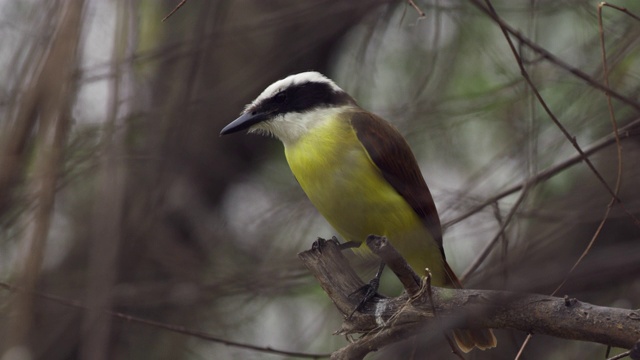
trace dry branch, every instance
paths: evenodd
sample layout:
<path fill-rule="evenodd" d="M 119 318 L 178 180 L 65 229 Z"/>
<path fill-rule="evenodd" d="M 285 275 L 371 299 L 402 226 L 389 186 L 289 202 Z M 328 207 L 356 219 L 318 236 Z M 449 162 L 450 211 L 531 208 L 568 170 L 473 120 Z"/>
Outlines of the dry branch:
<path fill-rule="evenodd" d="M 299 257 L 313 274 L 345 318 L 338 334 L 362 334 L 357 340 L 334 353 L 332 359 L 360 359 L 370 352 L 412 336 L 427 328 L 436 329 L 441 326 L 445 329 L 470 327 L 515 329 L 530 333 L 543 334 L 568 339 L 594 342 L 629 349 L 640 339 L 640 311 L 598 306 L 582 302 L 568 297 L 562 298 L 533 294 L 524 294 L 502 291 L 455 289 L 432 287 L 429 292 L 423 284 L 421 291 L 410 297 L 405 294 L 394 298 L 377 297 L 351 317 L 347 317 L 358 303 L 359 297 L 350 295 L 363 284 L 346 260 L 336 242 L 319 239 L 313 249 L 300 253 Z M 415 276 L 409 267 L 409 273 L 403 276 L 410 278 Z M 433 308 L 436 314 L 435 321 Z"/>

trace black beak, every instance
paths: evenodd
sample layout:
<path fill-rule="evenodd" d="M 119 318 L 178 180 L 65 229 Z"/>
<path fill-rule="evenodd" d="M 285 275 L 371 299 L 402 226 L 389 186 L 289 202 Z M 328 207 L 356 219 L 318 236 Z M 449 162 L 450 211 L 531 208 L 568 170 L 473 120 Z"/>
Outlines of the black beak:
<path fill-rule="evenodd" d="M 220 133 L 221 136 L 233 133 L 250 128 L 253 125 L 261 122 L 267 120 L 267 116 L 265 114 L 261 113 L 246 112 L 223 128 Z"/>

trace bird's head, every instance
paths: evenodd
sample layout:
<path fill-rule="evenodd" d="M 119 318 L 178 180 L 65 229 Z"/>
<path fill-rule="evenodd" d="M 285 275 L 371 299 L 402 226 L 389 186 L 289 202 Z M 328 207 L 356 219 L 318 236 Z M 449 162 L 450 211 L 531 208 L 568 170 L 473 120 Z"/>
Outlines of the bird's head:
<path fill-rule="evenodd" d="M 272 135 L 278 138 L 286 144 L 294 142 L 316 125 L 340 111 L 356 105 L 355 101 L 345 92 L 332 81 L 318 72 L 305 72 L 289 76 L 270 85 L 252 102 L 246 106 L 240 117 L 223 128 L 220 134 L 225 135 L 246 129 L 250 132 L 258 132 Z"/>

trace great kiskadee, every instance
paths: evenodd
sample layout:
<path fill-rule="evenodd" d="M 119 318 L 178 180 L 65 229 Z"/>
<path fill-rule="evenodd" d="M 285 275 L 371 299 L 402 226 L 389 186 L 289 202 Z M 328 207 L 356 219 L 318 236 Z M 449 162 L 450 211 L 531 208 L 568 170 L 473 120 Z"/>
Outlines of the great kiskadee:
<path fill-rule="evenodd" d="M 440 220 L 432 197 L 409 145 L 401 135 L 390 123 L 358 106 L 355 100 L 332 81 L 318 72 L 303 72 L 278 81 L 267 87 L 253 102 L 246 106 L 241 116 L 222 129 L 221 135 L 246 130 L 276 136 L 284 145 L 286 158 L 293 174 L 308 197 L 318 210 L 346 241 L 364 242 L 369 234 L 385 236 L 418 274 L 423 273 L 426 267 L 432 272 L 432 283 L 437 286 L 461 288 L 461 284 L 445 260 Z M 489 329 L 453 330 L 458 347 L 467 352 L 474 348 L 486 349 L 496 347 L 496 339 Z"/>

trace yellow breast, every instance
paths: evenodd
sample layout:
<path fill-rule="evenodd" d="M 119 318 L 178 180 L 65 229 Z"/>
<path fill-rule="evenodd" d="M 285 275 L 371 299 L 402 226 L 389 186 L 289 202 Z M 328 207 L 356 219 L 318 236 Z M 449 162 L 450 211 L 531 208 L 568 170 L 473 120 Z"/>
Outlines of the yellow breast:
<path fill-rule="evenodd" d="M 348 113 L 344 117 L 334 116 L 319 124 L 295 142 L 285 146 L 286 157 L 292 171 L 302 188 L 316 208 L 346 241 L 364 241 L 369 234 L 385 235 L 397 250 L 404 256 L 415 271 L 422 274 L 425 267 L 429 267 L 433 273 L 436 286 L 444 281 L 442 259 L 439 248 L 414 211 L 409 205 L 384 178 L 358 139 L 348 120 Z"/>

